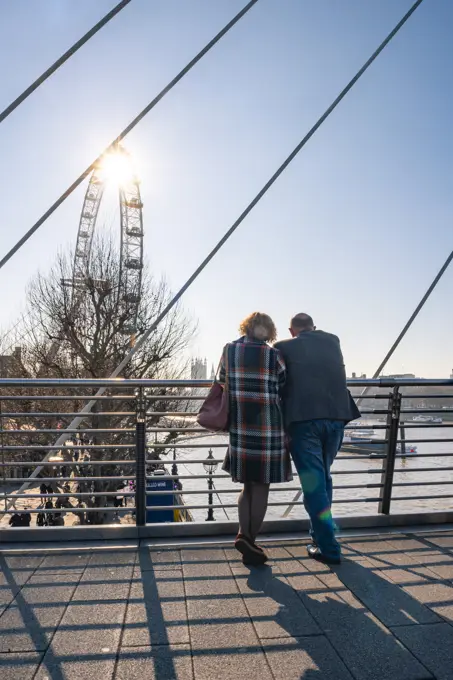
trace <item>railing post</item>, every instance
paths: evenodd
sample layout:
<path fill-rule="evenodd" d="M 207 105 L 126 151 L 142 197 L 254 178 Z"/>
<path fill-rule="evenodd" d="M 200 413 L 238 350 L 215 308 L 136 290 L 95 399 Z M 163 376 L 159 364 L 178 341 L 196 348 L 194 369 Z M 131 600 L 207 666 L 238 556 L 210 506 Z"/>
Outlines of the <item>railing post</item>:
<path fill-rule="evenodd" d="M 406 454 L 405 431 L 405 428 L 404 423 L 400 422 L 400 429 L 401 449 L 401 453 L 404 457 Z"/>
<path fill-rule="evenodd" d="M 386 437 L 387 441 L 386 448 L 386 456 L 383 462 L 381 481 L 380 499 L 378 511 L 383 514 L 389 514 L 391 501 L 397 444 L 401 406 L 401 394 L 398 387 L 394 387 L 389 396 L 389 412 L 387 418 Z"/>
<path fill-rule="evenodd" d="M 135 495 L 136 511 L 136 526 L 144 526 L 146 523 L 146 429 L 146 398 L 144 388 L 140 387 L 135 391 L 136 401 L 136 442 L 136 491 Z"/>

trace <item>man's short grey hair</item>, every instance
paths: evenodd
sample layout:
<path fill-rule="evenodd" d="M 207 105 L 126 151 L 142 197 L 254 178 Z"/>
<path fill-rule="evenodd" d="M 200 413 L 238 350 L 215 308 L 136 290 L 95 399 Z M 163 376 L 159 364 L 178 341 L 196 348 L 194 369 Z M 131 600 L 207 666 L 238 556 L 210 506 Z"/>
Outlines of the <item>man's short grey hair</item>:
<path fill-rule="evenodd" d="M 313 318 L 309 315 L 305 313 L 300 313 L 296 315 L 291 319 L 291 327 L 300 330 L 306 330 L 314 327 L 314 323 Z"/>

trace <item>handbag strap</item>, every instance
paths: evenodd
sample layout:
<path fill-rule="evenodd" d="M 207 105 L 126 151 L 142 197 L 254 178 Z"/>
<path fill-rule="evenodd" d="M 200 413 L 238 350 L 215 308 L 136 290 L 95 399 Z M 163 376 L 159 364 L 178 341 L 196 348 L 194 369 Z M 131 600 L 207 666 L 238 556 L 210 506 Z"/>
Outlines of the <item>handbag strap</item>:
<path fill-rule="evenodd" d="M 225 345 L 217 369 L 215 376 L 214 382 L 218 382 L 218 376 L 219 376 L 222 363 L 222 359 L 224 360 L 225 372 L 225 378 L 224 391 L 227 392 L 228 390 L 228 345 Z"/>
<path fill-rule="evenodd" d="M 225 372 L 225 376 L 224 393 L 228 395 L 229 384 L 228 386 L 229 381 L 228 358 L 228 346 L 227 344 L 224 348 L 224 353 Z"/>

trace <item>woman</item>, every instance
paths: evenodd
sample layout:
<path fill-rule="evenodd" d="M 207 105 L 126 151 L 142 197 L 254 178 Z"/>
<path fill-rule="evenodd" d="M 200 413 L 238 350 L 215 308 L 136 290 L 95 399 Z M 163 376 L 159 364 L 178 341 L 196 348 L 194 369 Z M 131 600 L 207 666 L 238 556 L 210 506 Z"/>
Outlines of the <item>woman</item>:
<path fill-rule="evenodd" d="M 267 509 L 270 483 L 281 483 L 292 479 L 290 460 L 287 448 L 280 402 L 280 390 L 285 380 L 285 366 L 280 352 L 267 344 L 276 340 L 276 328 L 271 318 L 266 314 L 255 312 L 246 318 L 240 325 L 241 338 L 225 346 L 220 364 L 219 381 L 226 386 L 229 396 L 229 447 L 223 469 L 231 474 L 233 481 L 243 483 L 244 487 L 238 499 L 239 531 L 235 544 L 236 549 L 241 553 L 245 564 L 262 564 L 268 559 L 264 552 L 255 542 Z"/>

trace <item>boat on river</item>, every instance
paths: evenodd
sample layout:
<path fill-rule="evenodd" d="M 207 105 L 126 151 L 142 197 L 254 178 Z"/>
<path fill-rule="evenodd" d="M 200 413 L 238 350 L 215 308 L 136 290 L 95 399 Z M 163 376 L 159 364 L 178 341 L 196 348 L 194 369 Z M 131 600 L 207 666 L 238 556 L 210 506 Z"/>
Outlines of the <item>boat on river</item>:
<path fill-rule="evenodd" d="M 345 434 L 342 447 L 342 451 L 347 454 L 356 454 L 369 456 L 374 454 L 381 456 L 386 453 L 386 441 L 371 437 L 358 436 L 355 434 Z M 417 454 L 417 445 L 405 443 L 405 448 L 404 455 L 408 456 Z M 402 444 L 397 444 L 397 455 L 403 454 Z"/>
<path fill-rule="evenodd" d="M 439 416 L 423 415 L 419 415 L 412 418 L 412 422 L 433 423 L 442 423 L 443 419 Z"/>

